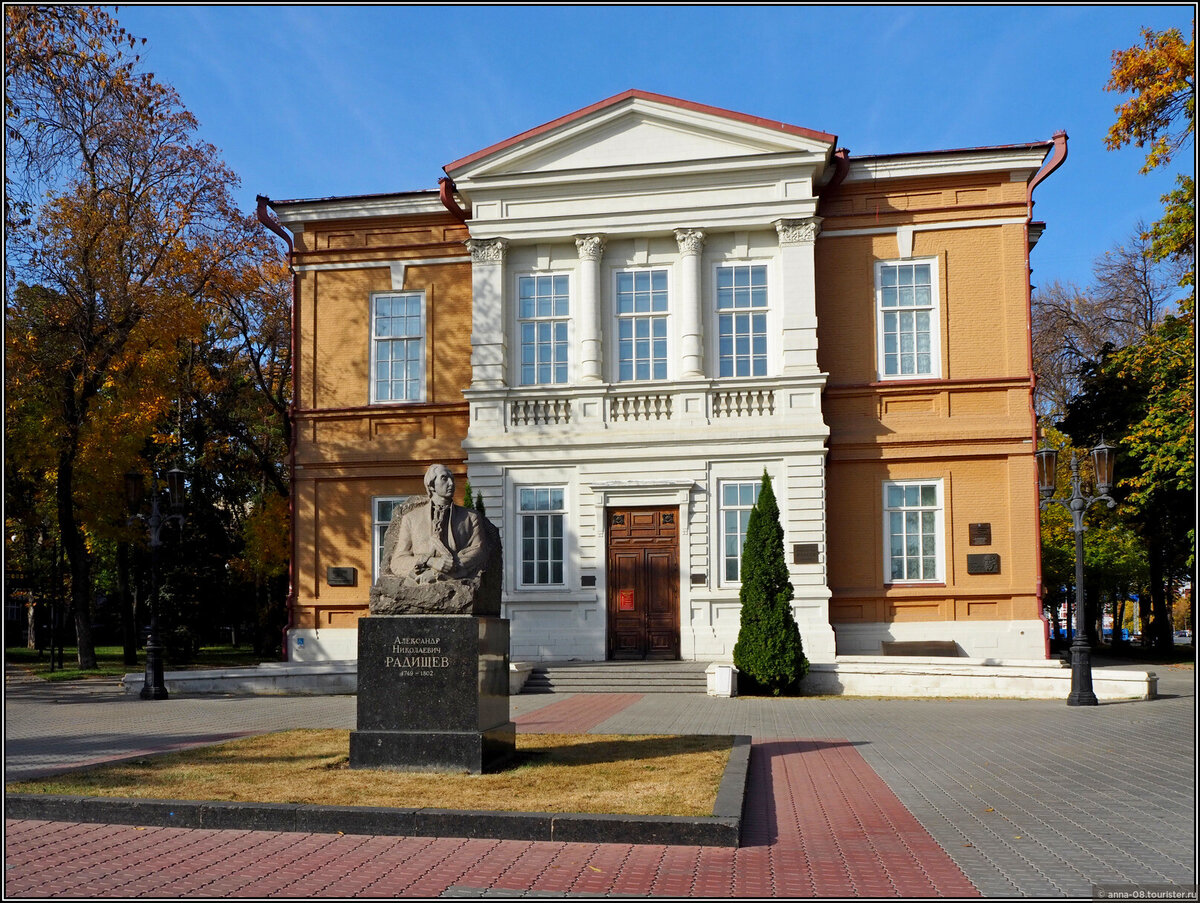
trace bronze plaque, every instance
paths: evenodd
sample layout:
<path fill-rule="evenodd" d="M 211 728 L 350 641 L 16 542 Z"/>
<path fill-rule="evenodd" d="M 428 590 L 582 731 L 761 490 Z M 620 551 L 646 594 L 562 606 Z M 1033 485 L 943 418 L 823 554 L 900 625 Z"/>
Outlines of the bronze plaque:
<path fill-rule="evenodd" d="M 969 544 L 972 546 L 984 546 L 991 545 L 991 523 L 973 523 L 969 525 Z"/>
<path fill-rule="evenodd" d="M 793 564 L 819 564 L 819 545 L 815 543 L 798 543 L 793 545 Z"/>
<path fill-rule="evenodd" d="M 327 584 L 330 586 L 357 586 L 357 569 L 352 567 L 337 567 L 331 566 L 327 568 Z"/>
<path fill-rule="evenodd" d="M 967 570 L 968 574 L 1000 574 L 1000 556 L 997 554 L 967 554 Z"/>

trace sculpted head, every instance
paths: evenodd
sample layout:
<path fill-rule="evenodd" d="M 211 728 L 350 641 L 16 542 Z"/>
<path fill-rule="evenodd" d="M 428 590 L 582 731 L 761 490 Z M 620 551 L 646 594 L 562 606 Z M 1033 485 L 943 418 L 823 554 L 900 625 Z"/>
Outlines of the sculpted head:
<path fill-rule="evenodd" d="M 424 484 L 431 499 L 437 500 L 441 504 L 452 503 L 455 486 L 454 478 L 449 469 L 444 464 L 433 464 L 428 468 L 424 477 Z"/>

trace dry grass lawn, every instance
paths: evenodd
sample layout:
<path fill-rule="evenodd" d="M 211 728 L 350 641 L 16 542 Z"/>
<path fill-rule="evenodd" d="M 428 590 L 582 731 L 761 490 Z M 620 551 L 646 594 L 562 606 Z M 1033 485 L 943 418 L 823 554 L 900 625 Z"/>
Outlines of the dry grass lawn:
<path fill-rule="evenodd" d="M 389 772 L 348 768 L 348 730 L 296 730 L 231 741 L 223 744 L 103 766 L 46 779 L 9 783 L 8 792 L 176 799 L 458 809 L 711 816 L 717 792 L 728 759 L 732 737 L 516 734 L 516 756 L 506 768 L 482 775 Z"/>

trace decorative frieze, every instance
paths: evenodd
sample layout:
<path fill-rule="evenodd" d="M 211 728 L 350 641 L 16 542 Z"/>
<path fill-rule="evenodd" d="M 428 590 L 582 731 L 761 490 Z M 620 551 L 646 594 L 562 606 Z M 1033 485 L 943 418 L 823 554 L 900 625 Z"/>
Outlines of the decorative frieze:
<path fill-rule="evenodd" d="M 791 220 L 777 220 L 775 224 L 779 237 L 780 246 L 807 244 L 814 242 L 820 230 L 821 217 L 810 217 L 805 219 Z"/>

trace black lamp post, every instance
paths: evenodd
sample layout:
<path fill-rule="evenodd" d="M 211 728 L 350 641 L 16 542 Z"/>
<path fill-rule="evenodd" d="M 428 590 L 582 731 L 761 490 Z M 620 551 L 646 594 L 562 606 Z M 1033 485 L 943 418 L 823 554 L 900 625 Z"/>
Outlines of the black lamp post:
<path fill-rule="evenodd" d="M 1071 512 L 1075 537 L 1075 588 L 1076 592 L 1074 637 L 1070 648 L 1072 665 L 1071 691 L 1067 701 L 1068 706 L 1093 706 L 1099 704 L 1093 690 L 1090 651 L 1085 632 L 1084 551 L 1083 535 L 1085 530 L 1083 515 L 1092 504 L 1098 501 L 1106 501 L 1110 509 L 1116 504 L 1109 494 L 1113 487 L 1113 468 L 1116 451 L 1102 440 L 1092 451 L 1098 496 L 1092 497 L 1084 494 L 1076 455 L 1073 451 L 1070 464 L 1071 476 L 1071 497 L 1066 499 L 1052 497 L 1056 486 L 1057 449 L 1044 447 L 1036 452 L 1041 509 L 1052 503 L 1060 505 Z"/>
<path fill-rule="evenodd" d="M 149 630 L 146 641 L 146 658 L 144 684 L 140 694 L 142 699 L 166 699 L 169 695 L 164 683 L 163 650 L 159 635 L 158 616 L 158 553 L 162 544 L 161 533 L 164 524 L 174 519 L 181 528 L 185 520 L 183 513 L 185 493 L 184 472 L 176 467 L 167 473 L 167 502 L 171 512 L 165 515 L 159 510 L 163 495 L 159 492 L 157 478 L 153 477 L 150 499 L 150 514 L 146 516 L 139 513 L 145 495 L 143 475 L 134 471 L 125 475 L 126 500 L 131 514 L 128 522 L 131 526 L 136 519 L 148 525 L 151 556 L 151 582 Z"/>

